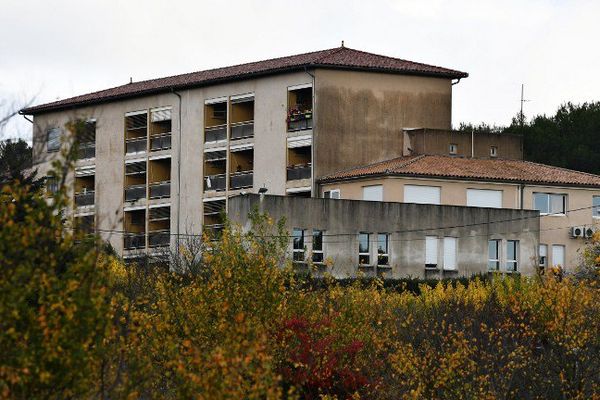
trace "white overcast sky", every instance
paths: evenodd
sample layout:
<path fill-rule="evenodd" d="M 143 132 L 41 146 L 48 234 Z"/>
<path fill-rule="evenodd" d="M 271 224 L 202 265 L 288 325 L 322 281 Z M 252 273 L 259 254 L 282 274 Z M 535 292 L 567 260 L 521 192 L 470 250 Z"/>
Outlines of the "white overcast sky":
<path fill-rule="evenodd" d="M 129 77 L 141 80 L 335 47 L 344 39 L 347 47 L 467 71 L 471 76 L 454 86 L 453 123 L 456 127 L 461 122 L 508 124 L 520 107 L 520 84 L 525 82 L 526 115 L 552 114 L 561 103 L 600 100 L 600 22 L 600 1 L 554 0 L 453 1 L 429 0 L 311 1 L 265 0 L 261 1 L 105 0 L 0 0 L 0 101 L 5 103 L 37 94 L 37 104 L 128 83 Z M 4 137 L 30 137 L 30 126 L 20 118 L 5 131 Z"/>

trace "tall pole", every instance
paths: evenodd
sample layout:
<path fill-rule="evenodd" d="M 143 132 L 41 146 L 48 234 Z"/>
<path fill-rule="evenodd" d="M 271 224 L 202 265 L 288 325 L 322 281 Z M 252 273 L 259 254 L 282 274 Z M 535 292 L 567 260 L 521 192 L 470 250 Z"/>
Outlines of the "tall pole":
<path fill-rule="evenodd" d="M 519 116 L 521 128 L 523 127 L 524 121 L 523 109 L 524 97 L 524 84 L 522 84 L 521 87 L 521 91 L 520 110 L 520 114 Z"/>

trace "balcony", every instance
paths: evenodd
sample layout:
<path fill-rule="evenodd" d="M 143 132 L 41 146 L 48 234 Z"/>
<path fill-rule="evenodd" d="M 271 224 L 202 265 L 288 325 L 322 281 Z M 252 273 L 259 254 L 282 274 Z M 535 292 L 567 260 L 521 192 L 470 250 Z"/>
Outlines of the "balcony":
<path fill-rule="evenodd" d="M 288 122 L 288 132 L 304 130 L 312 129 L 312 113 L 306 113 L 302 114 L 294 114 L 289 117 Z"/>
<path fill-rule="evenodd" d="M 125 191 L 125 201 L 131 202 L 144 198 L 146 198 L 146 186 L 144 185 L 134 185 L 136 186 L 131 186 L 126 188 Z"/>
<path fill-rule="evenodd" d="M 160 135 L 154 136 L 152 136 L 150 140 L 150 150 L 152 151 L 156 151 L 167 150 L 171 149 L 171 135 L 172 134 L 169 133 Z"/>
<path fill-rule="evenodd" d="M 124 249 L 127 250 L 137 249 L 141 249 L 145 248 L 145 235 L 146 234 L 143 233 L 139 234 L 125 234 L 124 239 Z"/>
<path fill-rule="evenodd" d="M 227 138 L 227 129 L 226 125 L 219 125 L 221 126 L 216 126 L 208 128 L 205 128 L 205 142 L 210 142 L 226 140 Z"/>
<path fill-rule="evenodd" d="M 162 230 L 160 231 L 154 231 L 149 233 L 149 237 L 148 239 L 149 243 L 149 247 L 155 247 L 170 246 L 170 230 Z"/>
<path fill-rule="evenodd" d="M 204 178 L 204 190 L 211 190 L 222 191 L 226 189 L 226 174 L 221 174 L 217 175 L 210 175 Z"/>
<path fill-rule="evenodd" d="M 147 141 L 145 137 L 143 138 L 126 139 L 126 154 L 144 152 L 146 151 L 147 143 Z"/>
<path fill-rule="evenodd" d="M 306 179 L 311 179 L 311 164 L 306 164 L 304 165 L 296 165 L 287 167 L 287 181 Z"/>
<path fill-rule="evenodd" d="M 89 191 L 88 191 L 80 193 L 76 193 L 75 196 L 75 204 L 77 207 L 90 206 L 95 204 L 95 193 L 93 190 Z"/>
<path fill-rule="evenodd" d="M 149 195 L 150 199 L 166 198 L 170 196 L 170 181 L 166 181 L 162 182 L 150 183 L 149 191 Z"/>
<path fill-rule="evenodd" d="M 92 143 L 81 143 L 79 146 L 79 159 L 81 160 L 95 158 L 95 143 L 91 142 Z"/>
<path fill-rule="evenodd" d="M 232 174 L 230 179 L 230 183 L 231 189 L 237 189 L 248 188 L 253 186 L 253 171 L 243 171 L 245 172 L 240 172 Z"/>
<path fill-rule="evenodd" d="M 245 138 L 249 138 L 254 136 L 254 121 L 244 122 L 231 126 L 231 138 L 232 140 Z"/>

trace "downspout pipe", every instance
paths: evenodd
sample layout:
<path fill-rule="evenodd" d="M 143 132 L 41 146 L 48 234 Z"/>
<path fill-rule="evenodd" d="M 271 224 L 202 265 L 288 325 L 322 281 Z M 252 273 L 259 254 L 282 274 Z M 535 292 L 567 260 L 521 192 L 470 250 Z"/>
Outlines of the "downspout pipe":
<path fill-rule="evenodd" d="M 312 128 L 313 135 L 312 133 L 311 156 L 311 197 L 319 198 L 319 195 L 316 191 L 315 175 L 316 157 L 315 145 L 316 119 L 316 100 L 315 75 L 309 71 L 305 65 L 303 70 L 311 77 L 312 81 L 312 117 L 313 121 Z"/>
<path fill-rule="evenodd" d="M 177 251 L 179 251 L 180 241 L 180 232 L 181 198 L 181 164 L 182 142 L 182 98 L 181 94 L 176 91 L 174 87 L 172 87 L 171 92 L 178 97 L 178 145 L 177 168 L 177 210 L 176 233 L 176 241 Z"/>

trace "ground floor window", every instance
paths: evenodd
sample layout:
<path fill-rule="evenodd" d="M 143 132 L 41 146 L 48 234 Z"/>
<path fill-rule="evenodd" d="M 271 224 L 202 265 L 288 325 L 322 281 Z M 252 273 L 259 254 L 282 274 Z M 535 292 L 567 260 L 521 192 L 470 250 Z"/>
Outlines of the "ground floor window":
<path fill-rule="evenodd" d="M 493 239 L 488 241 L 488 270 L 493 271 L 498 271 L 500 268 L 500 240 L 496 239 Z"/>
<path fill-rule="evenodd" d="M 370 233 L 359 233 L 359 265 L 370 265 Z"/>
<path fill-rule="evenodd" d="M 378 266 L 389 266 L 389 234 L 385 233 L 379 233 L 377 238 L 378 242 L 377 244 L 378 260 L 377 262 Z"/>
<path fill-rule="evenodd" d="M 553 267 L 564 267 L 565 265 L 565 246 L 563 245 L 553 245 L 552 248 L 552 263 Z"/>
<path fill-rule="evenodd" d="M 506 267 L 507 271 L 515 272 L 518 270 L 519 250 L 519 241 L 513 240 L 507 240 L 507 252 Z"/>
<path fill-rule="evenodd" d="M 304 257 L 304 229 L 295 228 L 292 230 L 293 244 L 293 262 L 304 262 L 305 258 Z"/>
<path fill-rule="evenodd" d="M 312 259 L 313 263 L 323 263 L 324 259 L 323 248 L 323 230 L 313 230 L 312 237 Z"/>

